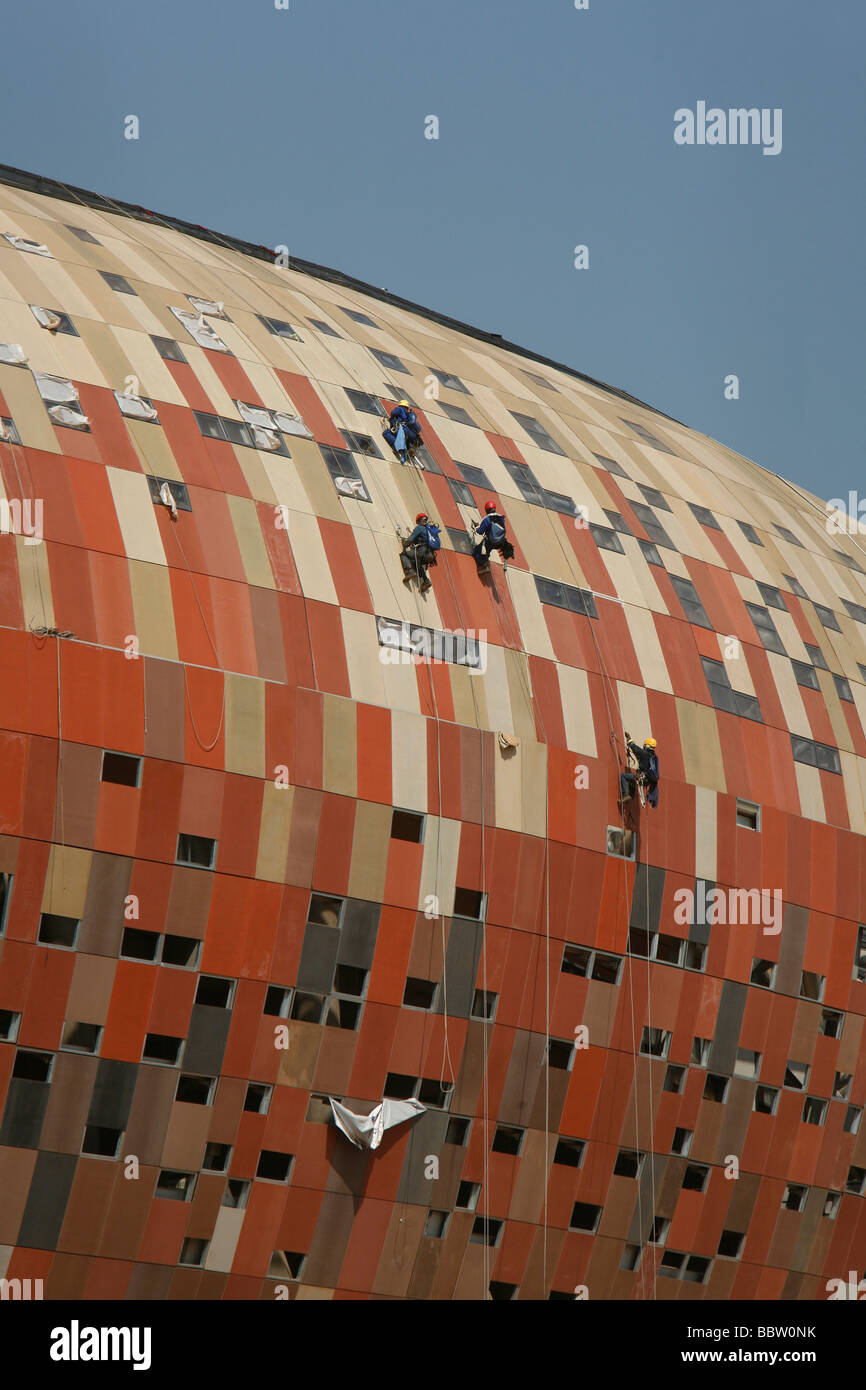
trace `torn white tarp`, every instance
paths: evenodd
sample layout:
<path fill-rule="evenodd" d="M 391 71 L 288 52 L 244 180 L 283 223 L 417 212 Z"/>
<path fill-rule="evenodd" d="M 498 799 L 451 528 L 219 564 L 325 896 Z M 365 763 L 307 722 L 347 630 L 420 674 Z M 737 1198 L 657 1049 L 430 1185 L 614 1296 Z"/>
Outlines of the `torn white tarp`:
<path fill-rule="evenodd" d="M 46 328 L 50 331 L 56 331 L 61 325 L 63 321 L 61 317 L 53 311 L 41 306 L 31 305 L 30 308 L 40 325 Z"/>
<path fill-rule="evenodd" d="M 58 403 L 79 402 L 78 390 L 70 380 L 34 370 L 33 375 L 39 392 L 43 399 L 50 403 Z"/>
<path fill-rule="evenodd" d="M 17 249 L 52 258 L 52 254 L 49 249 L 45 245 L 13 233 L 3 233 L 3 235 L 10 244 Z"/>
<path fill-rule="evenodd" d="M 189 311 L 169 306 L 170 310 L 184 326 L 199 346 L 209 349 L 228 353 L 230 349 L 205 320 L 203 316 Z"/>
<path fill-rule="evenodd" d="M 312 433 L 299 416 L 289 414 L 285 412 L 275 411 L 274 418 L 276 425 L 284 433 L 312 438 Z"/>
<path fill-rule="evenodd" d="M 0 343 L 0 362 L 8 365 L 23 366 L 27 365 L 27 359 L 21 345 L 16 343 Z"/>
<path fill-rule="evenodd" d="M 34 371 L 32 380 L 36 382 L 36 390 L 43 399 L 52 404 L 59 404 L 63 402 L 70 402 L 78 400 L 78 390 L 67 377 L 51 377 L 47 371 Z"/>
<path fill-rule="evenodd" d="M 167 481 L 164 481 L 159 490 L 159 499 L 170 511 L 173 519 L 177 521 L 177 508 L 175 500 Z"/>
<path fill-rule="evenodd" d="M 252 434 L 254 442 L 257 448 L 266 451 L 275 451 L 279 450 L 283 447 L 279 435 L 271 429 L 267 429 L 256 426 L 251 426 Z"/>
<path fill-rule="evenodd" d="M 415 1100 L 399 1100 L 385 1099 L 367 1116 L 361 1116 L 354 1113 L 340 1103 L 329 1098 L 335 1123 L 353 1144 L 360 1148 L 374 1149 L 378 1147 L 386 1130 L 424 1113 L 427 1108 Z"/>
<path fill-rule="evenodd" d="M 235 402 L 242 419 L 248 424 L 269 430 L 273 430 L 274 422 L 270 411 L 264 408 L 249 405 L 239 400 Z"/>
<path fill-rule="evenodd" d="M 197 310 L 200 315 L 207 315 L 227 319 L 222 301 L 212 301 L 189 295 L 188 298 L 193 307 Z"/>
<path fill-rule="evenodd" d="M 48 413 L 54 422 L 60 425 L 83 430 L 88 430 L 91 422 L 81 411 L 79 406 L 73 406 L 59 405 L 48 405 Z"/>
<path fill-rule="evenodd" d="M 115 397 L 122 415 L 158 423 L 158 413 L 150 401 L 146 398 L 128 393 L 124 393 L 115 391 Z"/>

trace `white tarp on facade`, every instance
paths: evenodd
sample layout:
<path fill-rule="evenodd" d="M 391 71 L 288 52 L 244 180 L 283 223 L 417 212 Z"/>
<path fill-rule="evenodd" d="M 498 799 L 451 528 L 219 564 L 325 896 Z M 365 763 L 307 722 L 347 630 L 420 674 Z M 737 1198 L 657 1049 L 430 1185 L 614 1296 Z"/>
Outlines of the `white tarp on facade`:
<path fill-rule="evenodd" d="M 380 1144 L 385 1130 L 415 1117 L 425 1112 L 426 1107 L 415 1100 L 399 1100 L 385 1099 L 367 1116 L 359 1116 L 341 1104 L 329 1098 L 335 1123 L 353 1144 L 360 1148 L 376 1149 Z"/>

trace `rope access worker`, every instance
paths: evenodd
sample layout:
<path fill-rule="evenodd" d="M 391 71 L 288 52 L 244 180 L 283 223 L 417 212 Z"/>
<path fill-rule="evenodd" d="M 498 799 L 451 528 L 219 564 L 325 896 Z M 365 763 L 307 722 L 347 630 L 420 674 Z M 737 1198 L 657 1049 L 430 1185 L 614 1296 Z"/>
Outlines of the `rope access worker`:
<path fill-rule="evenodd" d="M 383 431 L 383 438 L 398 455 L 404 464 L 423 443 L 420 427 L 415 413 L 408 400 L 404 399 L 390 412 L 389 428 Z"/>
<path fill-rule="evenodd" d="M 634 796 L 639 777 L 646 790 L 647 803 L 652 807 L 658 806 L 659 760 L 656 752 L 657 742 L 653 737 L 646 738 L 642 747 L 633 741 L 629 733 L 625 730 L 625 737 L 628 750 L 637 763 L 637 772 L 627 768 L 620 773 L 620 803 L 624 804 Z"/>
<path fill-rule="evenodd" d="M 437 564 L 436 553 L 441 547 L 438 524 L 430 523 L 427 514 L 422 512 L 416 515 L 416 525 L 407 537 L 402 540 L 401 562 L 404 573 L 404 584 L 409 584 L 414 576 L 418 579 L 421 593 L 432 587 L 427 573 L 427 569 L 430 564 Z"/>
<path fill-rule="evenodd" d="M 496 505 L 491 499 L 485 503 L 485 517 L 475 529 L 476 542 L 472 551 L 478 573 L 485 573 L 489 568 L 490 553 L 495 550 L 499 550 L 505 560 L 512 558 L 515 550 L 507 538 L 505 516 L 499 512 Z"/>

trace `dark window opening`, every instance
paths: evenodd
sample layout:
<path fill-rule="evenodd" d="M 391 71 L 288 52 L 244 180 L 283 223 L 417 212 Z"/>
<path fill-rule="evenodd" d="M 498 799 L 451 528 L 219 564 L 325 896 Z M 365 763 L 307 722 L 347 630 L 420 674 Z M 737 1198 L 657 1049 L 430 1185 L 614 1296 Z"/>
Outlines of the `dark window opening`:
<path fill-rule="evenodd" d="M 52 1069 L 53 1057 L 51 1053 L 20 1050 L 16 1053 L 12 1068 L 12 1077 L 46 1083 L 49 1081 Z"/>
<path fill-rule="evenodd" d="M 334 991 L 339 994 L 345 994 L 357 998 L 363 997 L 366 988 L 368 973 L 366 969 L 345 964 L 337 964 L 334 977 Z"/>
<path fill-rule="evenodd" d="M 462 1180 L 459 1184 L 455 1204 L 455 1208 L 472 1211 L 476 1209 L 481 1189 L 480 1184 Z"/>
<path fill-rule="evenodd" d="M 391 838 L 413 843 L 423 843 L 425 823 L 425 815 L 416 812 L 394 809 L 392 813 L 391 830 Z"/>
<path fill-rule="evenodd" d="M 179 834 L 178 839 L 176 857 L 176 863 L 208 869 L 212 868 L 215 861 L 216 841 L 206 837 L 187 834 Z"/>
<path fill-rule="evenodd" d="M 183 352 L 176 341 L 166 337 L 151 335 L 151 339 L 159 354 L 165 360 L 169 360 L 183 363 L 188 362 Z"/>
<path fill-rule="evenodd" d="M 196 1004 L 228 1009 L 231 1005 L 234 989 L 234 981 L 222 978 L 202 975 L 199 979 L 195 999 Z"/>
<path fill-rule="evenodd" d="M 718 1255 L 730 1258 L 738 1258 L 744 1239 L 744 1233 L 741 1233 L 726 1229 L 722 1231 L 718 1249 Z"/>
<path fill-rule="evenodd" d="M 322 996 L 296 990 L 293 997 L 290 1014 L 291 1020 L 308 1022 L 317 1024 L 321 1022 L 324 1000 Z"/>
<path fill-rule="evenodd" d="M 407 977 L 404 991 L 403 1004 L 408 1007 L 426 1010 L 431 1010 L 434 1004 L 439 982 L 426 980 L 414 977 Z"/>
<path fill-rule="evenodd" d="M 703 1098 L 718 1103 L 725 1103 L 729 1081 L 727 1077 L 717 1074 L 708 1073 L 703 1090 Z"/>
<path fill-rule="evenodd" d="M 269 1085 L 253 1082 L 249 1082 L 247 1088 L 243 1109 L 247 1112 L 261 1114 L 266 1114 L 268 1111 L 273 1088 Z"/>
<path fill-rule="evenodd" d="M 215 1083 L 215 1078 L 186 1075 L 182 1074 L 178 1079 L 175 1096 L 175 1100 L 185 1103 L 206 1106 L 210 1105 Z"/>
<path fill-rule="evenodd" d="M 466 1146 L 470 1127 L 470 1120 L 464 1117 L 454 1116 L 449 1119 L 444 1142 L 457 1146 Z"/>
<path fill-rule="evenodd" d="M 518 1156 L 521 1151 L 524 1135 L 524 1129 L 515 1127 L 502 1125 L 497 1125 L 490 1151 L 514 1156 Z"/>
<path fill-rule="evenodd" d="M 166 934 L 163 940 L 162 961 L 165 964 L 187 967 L 196 966 L 201 944 L 198 939 L 185 937 L 173 934 Z"/>
<path fill-rule="evenodd" d="M 155 1193 L 155 1197 L 185 1202 L 190 1200 L 195 1186 L 195 1174 L 163 1169 L 158 1176 Z"/>
<path fill-rule="evenodd" d="M 262 315 L 257 315 L 260 322 L 274 335 L 293 340 L 300 341 L 299 336 L 290 323 L 266 316 Z"/>
<path fill-rule="evenodd" d="M 117 292 L 136 296 L 136 292 L 128 280 L 124 277 L 115 273 L 102 271 L 99 272 L 109 288 Z"/>
<path fill-rule="evenodd" d="M 58 914 L 44 913 L 41 915 L 38 936 L 39 943 L 62 947 L 72 949 L 75 944 L 80 920 Z"/>
<path fill-rule="evenodd" d="M 632 1179 L 636 1179 L 640 1174 L 644 1161 L 645 1155 L 640 1152 L 623 1149 L 618 1152 L 613 1171 L 614 1175 Z"/>
<path fill-rule="evenodd" d="M 682 1182 L 682 1189 L 704 1192 L 709 1174 L 709 1168 L 703 1165 L 689 1164 L 686 1168 Z"/>
<path fill-rule="evenodd" d="M 495 1014 L 498 997 L 497 993 L 480 989 L 475 989 L 471 1011 L 471 1017 L 476 1019 L 493 1020 Z"/>
<path fill-rule="evenodd" d="M 222 1206 L 240 1209 L 246 1208 L 251 1183 L 247 1180 L 228 1178 L 221 1204 Z"/>
<path fill-rule="evenodd" d="M 132 787 L 138 787 L 140 783 L 141 759 L 130 755 L 103 751 L 101 781 Z"/>
<path fill-rule="evenodd" d="M 172 1065 L 177 1063 L 183 1039 L 167 1035 L 147 1033 L 145 1039 L 143 1050 L 143 1060 L 162 1062 Z"/>
<path fill-rule="evenodd" d="M 564 1138 L 559 1137 L 552 1162 L 565 1166 L 580 1167 L 586 1147 L 584 1141 L 576 1139 Z"/>
<path fill-rule="evenodd" d="M 215 1142 L 208 1142 L 205 1149 L 205 1153 L 202 1166 L 204 1170 L 220 1172 L 226 1172 L 231 1152 L 231 1145 Z"/>
<path fill-rule="evenodd" d="M 483 920 L 486 895 L 480 891 L 459 887 L 455 887 L 453 915 L 478 920 Z"/>
<path fill-rule="evenodd" d="M 550 1038 L 547 1045 L 547 1063 L 552 1068 L 566 1070 L 570 1069 L 574 1053 L 573 1042 L 558 1039 Z"/>
<path fill-rule="evenodd" d="M 122 1133 L 121 1129 L 91 1125 L 86 1125 L 82 1147 L 82 1153 L 94 1156 L 115 1157 L 118 1149 Z"/>
<path fill-rule="evenodd" d="M 478 1216 L 473 1223 L 470 1239 L 470 1243 L 487 1245 L 493 1248 L 497 1245 L 504 1224 L 502 1220 L 497 1220 L 484 1216 Z"/>
<path fill-rule="evenodd" d="M 120 955 L 137 960 L 152 961 L 156 960 L 158 952 L 160 938 L 158 933 L 130 927 L 125 927 L 122 937 Z"/>
<path fill-rule="evenodd" d="M 425 1223 L 423 1234 L 426 1237 L 437 1238 L 443 1238 L 449 1221 L 450 1213 L 446 1211 L 431 1209 L 428 1213 Z"/>
<path fill-rule="evenodd" d="M 283 1152 L 262 1149 L 260 1155 L 256 1172 L 257 1177 L 279 1182 L 285 1182 L 288 1178 L 294 1156 Z"/>
<path fill-rule="evenodd" d="M 591 1232 L 595 1232 L 598 1226 L 602 1210 L 601 1206 L 578 1202 L 575 1202 L 570 1221 L 570 1229 Z"/>
<path fill-rule="evenodd" d="M 417 1098 L 424 1105 L 432 1108 L 447 1109 L 450 1103 L 450 1099 L 453 1092 L 453 1086 L 444 1086 L 438 1078 L 422 1078 L 418 1087 Z"/>
<path fill-rule="evenodd" d="M 406 1074 L 388 1073 L 386 1077 L 383 1095 L 388 1098 L 395 1099 L 413 1099 L 418 1082 L 418 1078 Z"/>
<path fill-rule="evenodd" d="M 328 926 L 338 926 L 344 899 L 313 893 L 311 897 L 307 915 L 307 923 Z"/>
<path fill-rule="evenodd" d="M 283 1018 L 288 1018 L 292 992 L 290 988 L 275 986 L 267 987 L 263 1009 L 265 1015 Z"/>

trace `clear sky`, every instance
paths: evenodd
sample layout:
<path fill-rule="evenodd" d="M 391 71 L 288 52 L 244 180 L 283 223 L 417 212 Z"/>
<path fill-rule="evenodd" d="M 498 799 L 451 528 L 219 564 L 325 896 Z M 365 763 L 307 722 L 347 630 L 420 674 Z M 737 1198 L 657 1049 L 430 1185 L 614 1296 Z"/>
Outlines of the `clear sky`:
<path fill-rule="evenodd" d="M 283 11 L 271 0 L 45 0 L 6 9 L 0 105 L 1 161 L 137 203 L 340 269 L 617 385 L 828 499 L 860 488 L 863 471 L 864 323 L 864 195 L 866 6 L 859 0 L 590 0 L 586 11 L 567 0 L 295 0 Z M 674 111 L 708 106 L 782 108 L 782 153 L 764 156 L 760 146 L 674 144 Z M 124 117 L 140 120 L 140 140 L 124 140 Z M 726 375 L 738 375 L 740 399 L 725 400 Z M 574 247 L 589 247 L 589 269 L 574 269 Z M 425 117 L 439 118 L 439 140 L 425 139 Z"/>

